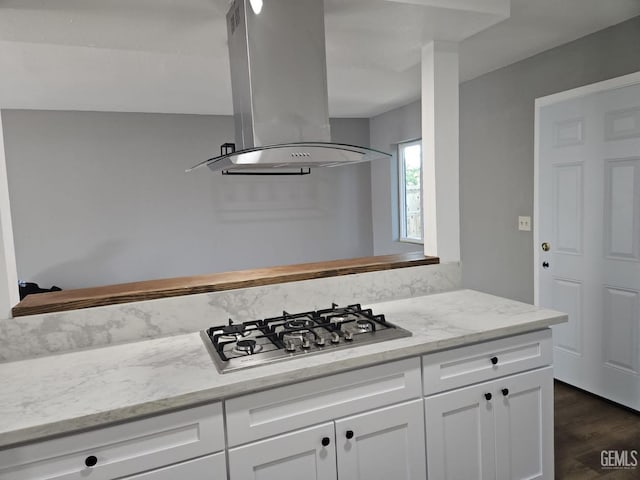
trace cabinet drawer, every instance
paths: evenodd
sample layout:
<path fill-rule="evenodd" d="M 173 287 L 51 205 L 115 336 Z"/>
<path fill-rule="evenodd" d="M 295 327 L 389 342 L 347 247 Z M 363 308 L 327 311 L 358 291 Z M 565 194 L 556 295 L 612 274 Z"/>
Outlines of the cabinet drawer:
<path fill-rule="evenodd" d="M 418 357 L 342 373 L 231 399 L 226 402 L 228 446 L 234 446 L 348 415 L 419 397 L 421 393 L 420 362 Z"/>
<path fill-rule="evenodd" d="M 203 457 L 181 463 L 135 475 L 124 478 L 121 480 L 175 480 L 181 478 L 187 480 L 226 480 L 226 468 L 225 453 L 221 452 L 216 454 Z"/>
<path fill-rule="evenodd" d="M 223 421 L 221 403 L 209 405 L 135 421 L 6 450 L 0 452 L 0 480 L 23 480 L 44 479 L 67 480 L 76 479 L 107 480 L 121 477 L 219 451 L 224 449 Z M 93 467 L 86 467 L 86 461 L 90 457 L 97 462 Z"/>
<path fill-rule="evenodd" d="M 551 332 L 549 328 L 539 331 L 426 355 L 422 357 L 424 394 L 425 396 L 440 392 L 547 365 L 552 364 L 552 353 Z"/>

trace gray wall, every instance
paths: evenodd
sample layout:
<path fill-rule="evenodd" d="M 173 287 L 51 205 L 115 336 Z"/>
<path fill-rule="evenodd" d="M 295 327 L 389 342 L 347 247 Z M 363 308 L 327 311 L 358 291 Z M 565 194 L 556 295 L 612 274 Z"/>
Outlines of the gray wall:
<path fill-rule="evenodd" d="M 371 147 L 393 154 L 393 158 L 389 160 L 380 160 L 372 162 L 371 167 L 373 241 L 374 254 L 379 255 L 417 251 L 423 251 L 423 245 L 399 242 L 398 179 L 397 144 L 402 142 L 415 140 L 421 137 L 421 106 L 419 101 L 384 113 L 370 119 L 370 131 Z"/>
<path fill-rule="evenodd" d="M 533 214 L 534 142 L 534 102 L 535 98 L 615 77 L 640 70 L 640 16 L 628 21 L 548 51 L 462 84 L 460 91 L 460 120 L 461 242 L 464 286 L 529 302 L 533 302 L 533 233 L 517 231 L 517 216 Z"/>
<path fill-rule="evenodd" d="M 256 267 L 372 255 L 373 251 L 371 215 L 370 166 L 366 164 L 330 169 L 319 169 L 304 177 L 224 177 L 207 169 L 185 175 L 184 169 L 219 152 L 219 144 L 234 138 L 232 117 L 212 116 L 81 112 L 21 111 L 2 110 L 18 272 L 20 279 L 67 288 L 74 288 L 166 277 L 199 274 Z M 332 119 L 333 137 L 337 142 L 369 144 L 369 124 L 367 119 Z"/>

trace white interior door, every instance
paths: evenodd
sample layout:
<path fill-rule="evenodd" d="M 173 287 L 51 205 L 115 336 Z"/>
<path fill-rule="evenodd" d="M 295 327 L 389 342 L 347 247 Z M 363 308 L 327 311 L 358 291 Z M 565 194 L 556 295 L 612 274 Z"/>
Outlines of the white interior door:
<path fill-rule="evenodd" d="M 554 327 L 554 359 L 557 378 L 640 411 L 640 189 L 640 84 L 602 91 L 546 105 L 539 109 L 538 136 L 538 233 L 537 258 L 539 304 L 569 313 L 569 323 Z M 543 250 L 543 242 L 549 246 L 548 252 Z"/>

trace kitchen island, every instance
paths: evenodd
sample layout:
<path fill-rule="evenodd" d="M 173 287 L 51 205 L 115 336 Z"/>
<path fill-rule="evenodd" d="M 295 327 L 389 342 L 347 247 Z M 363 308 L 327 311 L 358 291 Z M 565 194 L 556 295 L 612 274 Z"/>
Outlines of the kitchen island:
<path fill-rule="evenodd" d="M 389 378 L 421 378 L 420 355 L 423 370 L 435 356 L 466 348 L 481 349 L 464 358 L 484 358 L 483 346 L 504 350 L 507 362 L 498 361 L 486 369 L 470 365 L 478 374 L 467 385 L 551 364 L 549 326 L 567 321 L 564 314 L 470 290 L 457 291 L 368 305 L 395 324 L 412 332 L 411 337 L 285 361 L 279 363 L 222 374 L 217 371 L 199 333 L 194 333 L 22 361 L 0 364 L 0 377 L 4 385 L 0 395 L 0 460 L 8 461 L 8 454 L 39 445 L 38 441 L 71 434 L 86 435 L 101 431 L 89 429 L 126 427 L 132 421 L 144 422 L 211 405 L 212 413 L 225 401 L 228 415 L 240 399 L 303 385 L 308 389 L 325 388 L 335 378 L 338 385 L 351 385 L 359 378 L 365 378 L 379 368 L 401 368 Z M 422 377 L 422 385 L 405 389 L 421 397 L 456 389 L 457 385 L 441 378 L 442 390 L 433 390 Z M 514 356 L 521 344 L 510 341 L 534 334 L 523 343 L 523 356 Z M 237 444 L 248 449 L 249 439 L 239 434 Z M 370 405 L 360 397 L 361 411 L 375 408 L 375 402 Z M 92 468 L 93 455 L 87 455 L 85 468 Z M 222 438 L 217 447 L 224 456 L 225 442 Z M 294 422 L 281 430 L 288 432 L 297 428 Z M 260 433 L 255 439 L 264 439 L 271 433 Z M 195 449 L 193 457 L 205 454 Z M 309 424 L 321 422 L 321 415 Z M 4 471 L 0 468 L 0 478 L 5 478 Z M 265 406 L 255 409 L 264 413 Z M 317 405 L 310 410 L 321 411 Z"/>

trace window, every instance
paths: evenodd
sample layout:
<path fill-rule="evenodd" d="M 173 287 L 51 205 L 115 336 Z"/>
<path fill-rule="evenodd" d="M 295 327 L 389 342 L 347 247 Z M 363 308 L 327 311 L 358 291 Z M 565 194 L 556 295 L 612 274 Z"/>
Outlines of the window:
<path fill-rule="evenodd" d="M 399 180 L 400 234 L 400 241 L 422 243 L 423 239 L 422 212 L 422 167 L 421 140 L 417 140 L 410 142 L 402 143 L 398 145 Z"/>

